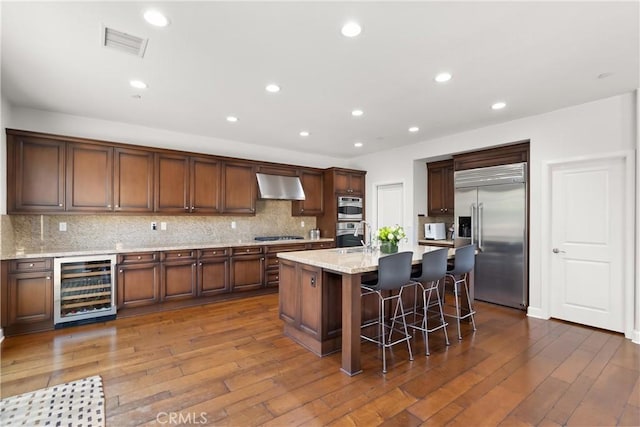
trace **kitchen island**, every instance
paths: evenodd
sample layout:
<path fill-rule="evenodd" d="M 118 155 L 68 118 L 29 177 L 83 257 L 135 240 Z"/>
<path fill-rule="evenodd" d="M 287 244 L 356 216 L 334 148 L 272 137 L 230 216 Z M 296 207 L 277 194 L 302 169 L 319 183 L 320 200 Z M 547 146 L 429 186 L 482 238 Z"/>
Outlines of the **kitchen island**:
<path fill-rule="evenodd" d="M 279 314 L 284 323 L 284 334 L 321 357 L 341 349 L 342 355 L 341 370 L 351 376 L 361 372 L 360 348 L 360 328 L 363 311 L 361 306 L 360 287 L 363 277 L 375 275 L 380 257 L 386 255 L 376 251 L 368 252 L 361 247 L 352 247 L 312 251 L 279 253 L 280 265 Z M 417 265 L 421 263 L 423 253 L 443 248 L 431 246 L 401 246 L 398 251 L 413 251 L 412 264 Z M 453 257 L 454 248 L 449 250 L 449 257 Z"/>

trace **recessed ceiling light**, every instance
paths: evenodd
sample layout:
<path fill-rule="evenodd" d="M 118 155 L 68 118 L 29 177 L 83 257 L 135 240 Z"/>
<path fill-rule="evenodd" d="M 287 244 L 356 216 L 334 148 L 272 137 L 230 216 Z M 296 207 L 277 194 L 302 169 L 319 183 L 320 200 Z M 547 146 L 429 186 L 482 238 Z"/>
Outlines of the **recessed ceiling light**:
<path fill-rule="evenodd" d="M 265 88 L 265 90 L 272 93 L 276 93 L 280 91 L 280 87 L 278 85 L 274 84 L 268 84 Z"/>
<path fill-rule="evenodd" d="M 128 83 L 130 83 L 130 87 L 131 86 L 138 89 L 145 89 L 147 88 L 147 84 L 145 82 L 138 80 L 132 80 Z"/>
<path fill-rule="evenodd" d="M 414 133 L 419 131 L 419 127 L 415 126 L 408 128 L 408 131 Z"/>
<path fill-rule="evenodd" d="M 360 148 L 364 145 L 363 144 L 362 142 L 355 142 L 354 145 L 354 147 L 359 148 Z"/>
<path fill-rule="evenodd" d="M 491 107 L 493 110 L 498 110 L 502 109 L 506 107 L 506 103 L 501 101 L 499 102 L 494 103 Z"/>
<path fill-rule="evenodd" d="M 238 118 L 234 116 L 227 116 L 226 119 L 229 123 L 230 122 L 234 123 L 238 121 Z"/>
<path fill-rule="evenodd" d="M 301 131 L 299 134 L 300 136 L 305 137 L 309 136 L 311 134 L 307 131 Z"/>
<path fill-rule="evenodd" d="M 450 73 L 444 72 L 443 73 L 439 73 L 439 74 L 435 76 L 434 80 L 439 83 L 443 83 L 448 81 L 451 80 L 452 76 Z"/>
<path fill-rule="evenodd" d="M 596 77 L 599 79 L 604 79 L 609 77 L 613 75 L 613 73 L 611 72 L 605 72 L 600 74 Z"/>
<path fill-rule="evenodd" d="M 363 115 L 363 111 L 358 109 L 354 110 L 353 110 L 351 114 L 355 117 L 359 117 Z"/>
<path fill-rule="evenodd" d="M 350 21 L 343 25 L 343 26 L 341 30 L 342 35 L 346 37 L 354 37 L 358 36 L 361 32 L 361 28 L 359 24 L 353 21 Z"/>
<path fill-rule="evenodd" d="M 169 21 L 167 17 L 158 11 L 156 10 L 147 10 L 144 14 L 144 18 L 149 24 L 160 27 L 164 27 L 168 25 Z"/>

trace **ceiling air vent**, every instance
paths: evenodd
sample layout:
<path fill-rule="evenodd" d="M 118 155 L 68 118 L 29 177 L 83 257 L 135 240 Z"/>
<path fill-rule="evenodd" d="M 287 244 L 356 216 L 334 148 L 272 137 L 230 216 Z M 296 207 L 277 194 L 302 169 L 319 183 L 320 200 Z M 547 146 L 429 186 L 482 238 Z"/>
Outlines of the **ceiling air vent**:
<path fill-rule="evenodd" d="M 148 40 L 132 35 L 104 26 L 102 28 L 102 42 L 103 46 L 112 48 L 142 57 L 143 57 L 147 46 Z"/>

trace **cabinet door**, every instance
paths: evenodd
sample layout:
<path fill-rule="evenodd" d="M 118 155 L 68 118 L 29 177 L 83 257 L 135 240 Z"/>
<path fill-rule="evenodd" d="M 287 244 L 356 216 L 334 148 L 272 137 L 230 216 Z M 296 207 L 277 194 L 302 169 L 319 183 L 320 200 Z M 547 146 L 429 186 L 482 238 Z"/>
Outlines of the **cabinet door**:
<path fill-rule="evenodd" d="M 264 280 L 264 270 L 263 265 L 264 259 L 262 255 L 256 256 L 233 257 L 231 260 L 231 288 L 232 292 L 241 291 L 253 290 L 262 288 Z"/>
<path fill-rule="evenodd" d="M 355 195 L 363 195 L 365 188 L 365 176 L 361 174 L 350 174 L 350 192 Z"/>
<path fill-rule="evenodd" d="M 247 214 L 255 214 L 255 207 L 257 184 L 254 166 L 249 164 L 235 163 L 225 163 L 223 167 L 223 189 L 222 196 L 223 200 L 222 207 L 224 213 Z"/>
<path fill-rule="evenodd" d="M 299 308 L 299 298 L 296 265 L 295 263 L 287 260 L 281 260 L 279 267 L 280 286 L 279 299 L 279 315 L 282 320 L 288 323 L 295 324 L 298 318 Z"/>
<path fill-rule="evenodd" d="M 50 272 L 41 272 L 10 274 L 8 278 L 8 327 L 15 329 L 23 329 L 25 332 L 30 324 L 36 330 L 42 330 L 43 323 L 50 327 L 46 329 L 53 328 L 53 294 L 52 273 Z"/>
<path fill-rule="evenodd" d="M 305 195 L 305 201 L 292 201 L 292 216 L 310 216 L 321 215 L 324 213 L 323 202 L 323 176 L 321 172 L 309 171 L 301 170 L 299 175 Z"/>
<path fill-rule="evenodd" d="M 198 267 L 198 295 L 207 296 L 230 292 L 229 271 L 229 260 L 226 256 L 221 258 L 216 259 L 200 260 Z"/>
<path fill-rule="evenodd" d="M 114 153 L 114 211 L 141 212 L 149 212 L 153 211 L 154 153 L 150 151 L 121 148 L 115 148 Z"/>
<path fill-rule="evenodd" d="M 77 143 L 67 143 L 66 189 L 66 211 L 112 211 L 113 197 L 112 189 L 113 175 L 113 148 L 108 146 Z"/>
<path fill-rule="evenodd" d="M 442 215 L 449 215 L 453 214 L 454 196 L 455 188 L 454 190 L 453 161 L 442 161 L 427 164 L 428 172 L 428 213 L 435 216 Z"/>
<path fill-rule="evenodd" d="M 195 296 L 196 274 L 196 262 L 192 260 L 188 261 L 180 262 L 162 263 L 161 269 L 162 273 L 161 290 L 162 300 L 168 300 L 185 298 L 189 298 Z"/>
<path fill-rule="evenodd" d="M 51 212 L 64 211 L 65 193 L 65 142 L 7 134 L 7 140 L 8 193 L 8 208 L 10 212 Z"/>
<path fill-rule="evenodd" d="M 334 188 L 336 193 L 351 194 L 350 173 L 341 171 L 334 171 Z"/>
<path fill-rule="evenodd" d="M 162 153 L 156 153 L 156 160 L 155 169 L 156 174 L 155 185 L 155 211 L 166 213 L 185 213 L 189 211 L 189 157 L 185 156 Z"/>
<path fill-rule="evenodd" d="M 216 213 L 220 212 L 220 190 L 221 184 L 220 180 L 221 172 L 221 165 L 219 161 L 202 157 L 191 157 L 190 162 L 190 211 L 201 213 Z"/>
<path fill-rule="evenodd" d="M 444 168 L 443 187 L 443 208 L 447 214 L 453 215 L 454 211 L 455 190 L 454 179 L 454 170 L 453 163 L 452 163 Z"/>
<path fill-rule="evenodd" d="M 310 266 L 303 264 L 299 264 L 299 270 L 300 278 L 299 282 L 300 300 L 300 328 L 307 333 L 320 339 L 321 333 L 321 326 L 322 288 L 321 284 L 322 270 L 319 268 Z"/>
<path fill-rule="evenodd" d="M 118 291 L 117 296 L 118 304 L 118 308 L 123 308 L 141 306 L 154 304 L 159 301 L 160 279 L 160 263 L 143 263 L 139 264 L 120 265 L 118 268 Z"/>

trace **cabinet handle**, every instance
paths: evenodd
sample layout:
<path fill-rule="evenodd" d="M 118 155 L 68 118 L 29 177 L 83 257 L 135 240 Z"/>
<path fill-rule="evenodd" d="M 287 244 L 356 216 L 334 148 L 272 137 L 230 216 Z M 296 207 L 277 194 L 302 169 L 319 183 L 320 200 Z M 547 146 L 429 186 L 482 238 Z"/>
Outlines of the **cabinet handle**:
<path fill-rule="evenodd" d="M 179 257 L 181 257 L 182 254 L 180 253 L 176 255 Z"/>
<path fill-rule="evenodd" d="M 193 206 L 191 206 L 191 210 L 195 210 L 195 207 Z"/>
<path fill-rule="evenodd" d="M 201 261 L 199 264 L 201 267 L 203 265 Z"/>
<path fill-rule="evenodd" d="M 276 258 L 275 263 L 278 264 L 279 262 L 278 258 L 277 260 Z"/>
<path fill-rule="evenodd" d="M 116 210 L 118 207 L 119 209 L 119 205 L 115 205 Z"/>
<path fill-rule="evenodd" d="M 137 256 L 137 259 L 140 260 L 141 258 L 141 256 Z"/>
<path fill-rule="evenodd" d="M 275 278 L 277 280 L 279 280 L 279 276 L 276 275 Z"/>
<path fill-rule="evenodd" d="M 60 202 L 58 206 L 61 207 L 64 205 L 61 203 Z"/>
<path fill-rule="evenodd" d="M 111 208 L 111 204 L 109 204 L 108 203 L 107 208 Z"/>
<path fill-rule="evenodd" d="M 188 206 L 185 206 L 184 209 L 187 210 L 189 209 Z"/>
<path fill-rule="evenodd" d="M 246 252 L 249 252 L 250 250 L 251 249 L 246 249 Z"/>
<path fill-rule="evenodd" d="M 212 253 L 213 255 L 217 254 L 217 251 L 213 251 Z"/>
<path fill-rule="evenodd" d="M 35 264 L 31 263 L 30 262 L 29 267 L 34 267 L 34 265 Z"/>
<path fill-rule="evenodd" d="M 316 279 L 314 275 L 312 278 L 311 276 L 310 283 L 311 287 L 316 287 Z"/>
<path fill-rule="evenodd" d="M 50 276 L 46 276 L 46 280 L 51 280 L 51 277 Z"/>
<path fill-rule="evenodd" d="M 121 269 L 120 268 L 119 273 L 123 273 L 123 270 Z"/>

